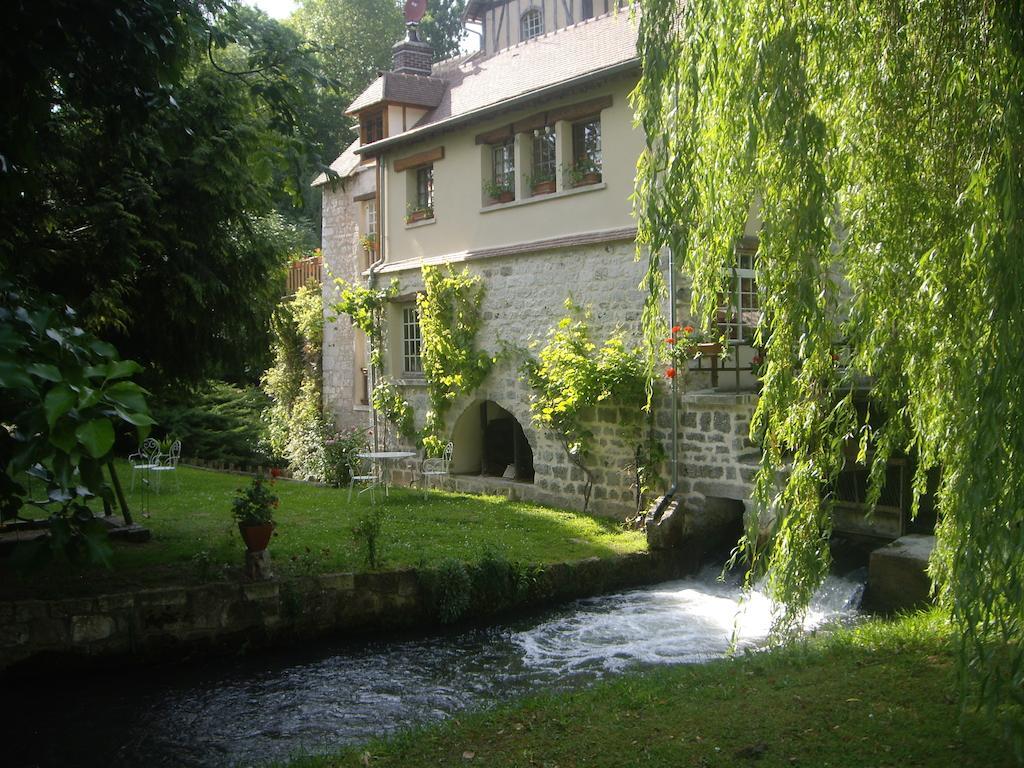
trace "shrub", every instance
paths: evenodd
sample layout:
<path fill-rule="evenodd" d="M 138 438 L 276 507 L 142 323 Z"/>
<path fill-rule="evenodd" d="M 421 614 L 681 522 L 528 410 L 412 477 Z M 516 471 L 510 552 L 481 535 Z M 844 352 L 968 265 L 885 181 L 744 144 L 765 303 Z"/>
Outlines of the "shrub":
<path fill-rule="evenodd" d="M 380 539 L 383 527 L 383 513 L 372 507 L 362 513 L 356 525 L 352 530 L 355 540 L 364 546 L 364 559 L 368 568 L 375 569 L 382 561 L 380 554 Z"/>
<path fill-rule="evenodd" d="M 266 439 L 266 428 L 261 417 L 270 405 L 270 399 L 256 387 L 241 387 L 221 381 L 209 381 L 199 388 L 170 395 L 165 395 L 153 405 L 152 411 L 159 425 L 157 429 L 158 434 L 173 435 L 182 440 L 184 454 L 212 461 L 222 461 L 244 465 L 276 463 L 281 458 L 274 456 Z"/>
<path fill-rule="evenodd" d="M 324 470 L 323 481 L 335 486 L 340 486 L 348 484 L 351 478 L 351 465 L 356 461 L 357 454 L 366 451 L 369 446 L 369 433 L 364 429 L 353 428 L 335 433 L 324 441 Z"/>

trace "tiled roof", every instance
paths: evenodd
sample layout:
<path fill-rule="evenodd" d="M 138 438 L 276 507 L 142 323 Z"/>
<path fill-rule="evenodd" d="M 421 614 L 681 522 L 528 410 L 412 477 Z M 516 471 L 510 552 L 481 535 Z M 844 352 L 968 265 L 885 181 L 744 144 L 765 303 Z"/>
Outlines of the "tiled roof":
<path fill-rule="evenodd" d="M 345 113 L 352 114 L 365 108 L 385 101 L 424 107 L 435 108 L 441 103 L 446 84 L 444 80 L 437 77 L 395 72 L 385 72 L 349 105 Z"/>
<path fill-rule="evenodd" d="M 357 139 L 349 145 L 339 157 L 335 161 L 331 163 L 330 168 L 341 177 L 345 178 L 351 175 L 358 167 L 362 161 L 360 157 L 355 153 L 355 149 L 359 146 L 359 140 Z M 317 186 L 326 183 L 328 179 L 326 173 L 320 173 L 311 184 L 311 186 Z"/>
<path fill-rule="evenodd" d="M 433 81 L 444 79 L 448 86 L 436 107 L 425 115 L 412 130 L 374 143 L 365 149 L 389 146 L 415 140 L 434 129 L 446 127 L 501 108 L 513 99 L 519 99 L 603 72 L 640 64 L 636 48 L 637 30 L 628 10 L 620 10 L 560 29 L 500 51 L 489 57 L 479 53 L 458 60 L 442 62 L 434 68 L 433 77 L 418 79 Z"/>

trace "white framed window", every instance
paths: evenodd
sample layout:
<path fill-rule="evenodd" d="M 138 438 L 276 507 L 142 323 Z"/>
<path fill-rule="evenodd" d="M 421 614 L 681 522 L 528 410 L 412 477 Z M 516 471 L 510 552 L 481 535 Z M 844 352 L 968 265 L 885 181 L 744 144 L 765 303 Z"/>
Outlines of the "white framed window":
<path fill-rule="evenodd" d="M 544 24 L 542 12 L 539 8 L 531 8 L 521 15 L 521 41 L 525 41 L 542 35 L 544 31 Z"/>
<path fill-rule="evenodd" d="M 499 143 L 488 146 L 489 158 L 489 178 L 485 177 L 484 185 L 486 196 L 492 201 L 507 202 L 515 198 L 516 179 L 515 174 L 515 141 L 512 137 Z"/>
<path fill-rule="evenodd" d="M 434 199 L 434 187 L 433 164 L 416 168 L 416 195 L 415 204 L 418 209 L 433 211 Z"/>
<path fill-rule="evenodd" d="M 717 314 L 717 323 L 724 334 L 733 342 L 751 342 L 756 329 L 761 321 L 763 313 L 760 307 L 756 279 L 756 251 L 745 248 L 737 249 L 733 266 L 725 271 L 727 294 L 722 296 Z"/>
<path fill-rule="evenodd" d="M 600 117 L 593 117 L 572 124 L 573 160 L 577 163 L 588 163 L 600 172 L 602 161 L 601 125 Z"/>
<path fill-rule="evenodd" d="M 402 308 L 402 368 L 404 374 L 422 375 L 421 347 L 422 343 L 418 310 L 415 305 L 409 305 Z"/>
<path fill-rule="evenodd" d="M 365 233 L 369 235 L 377 233 L 377 221 L 376 200 L 370 200 L 366 202 L 365 219 Z"/>
<path fill-rule="evenodd" d="M 532 131 L 532 166 L 531 173 L 534 184 L 540 181 L 554 181 L 556 173 L 556 134 L 554 126 L 546 126 Z"/>

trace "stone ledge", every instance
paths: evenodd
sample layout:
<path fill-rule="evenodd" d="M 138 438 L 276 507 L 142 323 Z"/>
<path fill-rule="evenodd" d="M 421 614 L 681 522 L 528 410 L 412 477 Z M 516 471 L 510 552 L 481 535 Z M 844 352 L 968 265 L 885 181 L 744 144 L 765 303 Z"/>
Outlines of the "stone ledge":
<path fill-rule="evenodd" d="M 328 634 L 343 637 L 410 629 L 431 630 L 438 626 L 432 588 L 435 573 L 404 569 L 384 572 L 344 573 L 247 583 L 214 583 L 200 586 L 151 589 L 77 599 L 0 603 L 0 608 L 10 619 L 0 630 L 0 674 L 30 674 L 44 666 L 81 667 L 159 661 L 205 653 L 292 642 Z M 505 605 L 480 605 L 462 618 L 470 620 L 533 609 L 559 602 L 677 578 L 697 567 L 692 558 L 656 553 L 636 553 L 541 566 L 534 574 L 542 588 Z"/>
<path fill-rule="evenodd" d="M 885 546 L 875 550 L 870 556 L 868 583 L 864 599 L 865 607 L 878 612 L 893 612 L 910 609 L 926 605 L 930 600 L 931 582 L 927 572 L 928 562 L 935 545 L 935 536 L 912 534 L 902 537 Z"/>
<path fill-rule="evenodd" d="M 756 405 L 759 399 L 759 393 L 754 391 L 724 392 L 720 390 L 708 389 L 688 392 L 680 399 L 684 404 L 696 406 L 702 408 L 709 408 L 717 406 L 733 407 L 747 405 Z"/>

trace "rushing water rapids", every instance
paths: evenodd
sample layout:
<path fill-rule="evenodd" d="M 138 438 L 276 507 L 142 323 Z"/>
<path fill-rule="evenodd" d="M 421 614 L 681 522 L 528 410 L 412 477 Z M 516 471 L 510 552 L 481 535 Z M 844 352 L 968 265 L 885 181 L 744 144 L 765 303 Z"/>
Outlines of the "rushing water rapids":
<path fill-rule="evenodd" d="M 344 646 L 320 644 L 304 649 L 212 660 L 175 669 L 132 670 L 116 676 L 92 677 L 61 686 L 50 683 L 5 691 L 2 726 L 6 766 L 248 766 L 305 752 L 322 752 L 408 726 L 440 719 L 461 710 L 507 700 L 537 691 L 577 687 L 619 671 L 651 665 L 699 662 L 727 654 L 734 630 L 740 647 L 756 647 L 768 636 L 772 606 L 757 592 L 740 605 L 739 587 L 716 582 L 710 569 L 696 577 L 577 602 L 539 617 L 499 626 L 412 640 L 391 639 Z M 806 627 L 854 613 L 862 589 L 859 580 L 830 577 L 816 598 Z"/>

